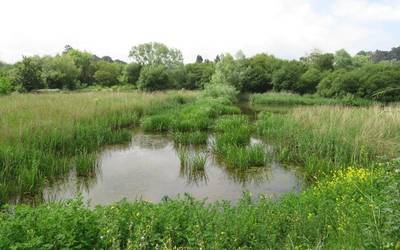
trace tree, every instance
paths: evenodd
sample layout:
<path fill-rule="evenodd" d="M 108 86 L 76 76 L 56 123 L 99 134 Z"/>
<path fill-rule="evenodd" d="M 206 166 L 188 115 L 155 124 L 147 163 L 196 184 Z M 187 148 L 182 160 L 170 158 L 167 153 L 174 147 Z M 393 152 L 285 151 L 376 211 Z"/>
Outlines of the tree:
<path fill-rule="evenodd" d="M 360 67 L 365 65 L 370 64 L 372 63 L 371 58 L 369 55 L 362 55 L 356 54 L 352 59 L 352 65 L 355 67 Z"/>
<path fill-rule="evenodd" d="M 203 63 L 203 59 L 201 55 L 197 55 L 196 59 L 196 63 Z"/>
<path fill-rule="evenodd" d="M 121 74 L 121 67 L 120 65 L 116 63 L 112 63 L 104 61 L 98 61 L 96 64 L 97 70 L 94 75 L 94 77 L 96 81 L 96 83 L 106 86 L 111 86 L 119 83 L 119 77 Z"/>
<path fill-rule="evenodd" d="M 322 71 L 329 70 L 333 70 L 334 59 L 334 55 L 330 53 L 323 53 L 317 50 L 315 50 L 307 56 L 305 57 L 300 58 L 301 61 L 305 62 L 308 66 L 317 68 L 318 70 Z"/>
<path fill-rule="evenodd" d="M 310 93 L 314 93 L 316 92 L 316 88 L 321 80 L 322 80 L 323 74 L 318 69 L 314 68 L 309 68 L 300 78 L 300 79 L 295 86 L 295 91 L 301 94 Z"/>
<path fill-rule="evenodd" d="M 74 61 L 71 57 L 67 55 L 62 56 L 48 57 L 43 58 L 42 75 L 43 80 L 45 84 L 48 88 L 53 88 L 64 89 L 62 88 L 74 89 L 76 88 L 79 75 L 79 69 L 75 66 Z"/>
<path fill-rule="evenodd" d="M 153 65 L 147 65 L 142 68 L 138 82 L 138 87 L 139 89 L 148 91 L 163 90 L 168 88 L 171 86 L 169 78 L 168 73 L 167 67 L 165 65 L 155 64 Z"/>
<path fill-rule="evenodd" d="M 123 75 L 123 81 L 126 83 L 132 84 L 136 84 L 140 76 L 140 72 L 142 67 L 143 66 L 137 63 L 129 63 L 131 64 L 127 64 L 124 68 Z"/>
<path fill-rule="evenodd" d="M 276 71 L 274 71 L 272 81 L 272 83 L 274 90 L 279 91 L 285 90 L 288 91 L 295 91 L 297 86 L 296 86 L 299 81 L 301 76 L 307 69 L 306 65 L 300 62 L 296 61 L 284 61 L 280 69 Z"/>
<path fill-rule="evenodd" d="M 22 61 L 16 64 L 15 80 L 17 84 L 20 84 L 25 90 L 30 91 L 36 89 L 40 89 L 44 87 L 44 84 L 41 76 L 42 72 L 42 60 L 37 56 L 32 57 L 23 57 Z"/>
<path fill-rule="evenodd" d="M 183 57 L 181 51 L 177 49 L 167 47 L 167 46 L 161 43 L 151 42 L 153 43 L 146 43 L 142 44 L 132 47 L 131 51 L 130 51 L 129 55 L 135 62 L 143 65 L 156 64 L 160 64 L 168 66 L 176 64 L 183 64 Z"/>
<path fill-rule="evenodd" d="M 241 68 L 243 68 L 240 75 L 240 79 L 242 88 L 242 91 L 249 92 L 264 92 L 268 90 L 272 89 L 272 73 L 280 67 L 280 61 L 274 57 L 266 54 L 258 54 L 246 60 L 245 65 Z"/>
<path fill-rule="evenodd" d="M 8 94 L 13 91 L 13 87 L 11 81 L 8 77 L 2 76 L 0 74 L 0 94 Z"/>
<path fill-rule="evenodd" d="M 91 53 L 84 51 L 80 51 L 76 49 L 71 48 L 65 51 L 64 54 L 69 56 L 73 59 L 75 64 L 78 68 L 80 72 L 79 71 L 79 76 L 78 78 L 80 82 L 85 84 L 90 85 L 94 82 L 94 74 L 96 70 L 95 64 L 93 59 L 93 55 Z"/>
<path fill-rule="evenodd" d="M 215 70 L 214 67 L 214 63 L 210 62 L 206 63 L 197 63 L 187 64 L 185 65 L 186 71 L 186 82 L 183 83 L 181 87 L 187 89 L 197 89 L 202 88 L 206 85 L 205 84 L 209 83 L 213 74 Z"/>
<path fill-rule="evenodd" d="M 187 77 L 186 73 L 186 69 L 184 65 L 182 64 L 176 64 L 167 68 L 167 72 L 169 79 L 170 87 L 173 88 L 184 88 L 184 86 L 183 86 L 186 81 L 186 77 Z"/>
<path fill-rule="evenodd" d="M 237 62 L 234 59 L 230 54 L 226 54 L 222 55 L 220 60 L 216 65 L 215 72 L 212 76 L 211 81 L 212 84 L 223 84 L 230 85 L 234 87 L 239 90 L 241 89 L 239 77 L 240 73 Z"/>
<path fill-rule="evenodd" d="M 336 52 L 334 56 L 334 66 L 339 69 L 342 68 L 346 69 L 347 68 L 351 68 L 353 65 L 352 57 L 351 56 L 346 50 L 342 49 L 337 51 Z"/>

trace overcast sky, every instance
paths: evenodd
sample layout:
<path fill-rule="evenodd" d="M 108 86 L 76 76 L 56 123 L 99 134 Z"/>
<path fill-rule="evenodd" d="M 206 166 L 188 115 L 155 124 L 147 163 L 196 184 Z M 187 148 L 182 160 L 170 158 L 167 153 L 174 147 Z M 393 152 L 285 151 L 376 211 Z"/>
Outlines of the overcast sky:
<path fill-rule="evenodd" d="M 247 55 L 264 52 L 284 58 L 297 58 L 316 48 L 326 51 L 333 51 L 343 48 L 354 54 L 360 50 L 389 49 L 400 45 L 400 0 L 383 1 L 359 0 L 185 0 L 114 0 L 110 1 L 96 0 L 0 0 L 0 61 L 13 62 L 21 59 L 22 55 L 53 55 L 62 51 L 66 43 L 77 49 L 86 50 L 101 56 L 108 55 L 112 57 L 128 61 L 128 54 L 131 47 L 140 43 L 158 41 L 181 50 L 186 62 L 193 62 L 197 53 L 206 58 L 213 59 L 215 55 L 224 52 L 234 53 L 240 49 Z"/>

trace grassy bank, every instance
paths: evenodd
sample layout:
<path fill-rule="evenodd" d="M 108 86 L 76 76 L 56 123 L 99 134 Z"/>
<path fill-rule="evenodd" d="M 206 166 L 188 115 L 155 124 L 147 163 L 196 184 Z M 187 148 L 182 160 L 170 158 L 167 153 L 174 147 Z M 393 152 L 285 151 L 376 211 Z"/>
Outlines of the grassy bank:
<path fill-rule="evenodd" d="M 276 203 L 267 199 L 253 203 L 247 195 L 235 207 L 223 202 L 208 205 L 187 197 L 179 200 L 169 200 L 156 204 L 140 201 L 132 203 L 123 201 L 117 204 L 89 209 L 78 200 L 61 203 L 44 204 L 34 208 L 27 206 L 5 207 L 0 214 L 0 249 L 57 249 L 61 248 L 82 249 L 239 249 L 343 249 L 398 249 L 400 245 L 400 217 L 398 211 L 400 207 L 400 174 L 399 161 L 369 169 L 349 168 L 343 171 L 337 171 L 330 180 L 322 181 L 299 195 L 287 195 Z"/>
<path fill-rule="evenodd" d="M 197 94 L 193 92 L 168 92 L 164 93 L 85 93 L 26 95 L 13 95 L 0 98 L 0 199 L 4 199 L 8 196 L 30 193 L 34 194 L 46 184 L 64 175 L 74 168 L 82 175 L 96 163 L 93 153 L 105 144 L 119 143 L 129 141 L 131 137 L 130 127 L 138 125 L 141 117 L 158 109 L 168 107 L 173 108 L 187 102 L 192 101 Z"/>
<path fill-rule="evenodd" d="M 400 249 L 400 160 L 392 160 L 400 154 L 400 108 L 396 106 L 386 107 L 371 105 L 364 107 L 351 107 L 347 105 L 313 105 L 293 105 L 283 113 L 261 112 L 254 126 L 235 105 L 236 93 L 230 88 L 216 86 L 200 95 L 190 92 L 178 92 L 149 94 L 95 93 L 10 96 L 0 100 L 0 137 L 1 189 L 4 196 L 11 193 L 34 192 L 48 182 L 76 168 L 78 175 L 91 175 L 96 167 L 96 150 L 103 144 L 127 141 L 131 137 L 126 128 L 137 125 L 148 131 L 172 133 L 181 163 L 180 174 L 194 177 L 188 182 L 207 177 L 205 170 L 209 155 L 202 152 L 189 153 L 186 144 L 205 144 L 209 131 L 214 133 L 213 151 L 227 166 L 228 170 L 235 171 L 260 166 L 254 170 L 262 170 L 271 157 L 262 144 L 250 144 L 251 135 L 257 132 L 266 143 L 272 145 L 275 156 L 279 161 L 300 166 L 311 181 L 307 189 L 297 194 L 287 194 L 277 201 L 265 198 L 255 201 L 247 193 L 238 204 L 233 205 L 223 201 L 210 204 L 185 196 L 180 199 L 168 199 L 156 204 L 143 201 L 127 201 L 91 209 L 79 200 L 42 204 L 35 207 L 24 205 L 3 205 L 0 210 L 0 249 L 261 249 Z"/>
<path fill-rule="evenodd" d="M 383 107 L 373 106 L 366 108 L 359 108 L 332 106 L 316 106 L 314 107 L 297 107 L 292 109 L 285 114 L 280 114 L 265 112 L 260 114 L 257 126 L 259 134 L 269 143 L 275 146 L 275 150 L 278 156 L 279 160 L 298 165 L 303 167 L 308 175 L 315 178 L 322 174 L 328 173 L 335 169 L 347 166 L 368 166 L 380 160 L 390 159 L 398 156 L 400 152 L 400 107 Z"/>
<path fill-rule="evenodd" d="M 282 106 L 287 106 L 304 105 L 308 106 L 317 105 L 332 105 L 355 106 L 369 106 L 373 104 L 373 101 L 359 98 L 350 97 L 338 99 L 329 98 L 325 98 L 314 95 L 306 95 L 302 96 L 298 94 L 287 93 L 281 92 L 280 93 L 270 92 L 271 93 L 259 94 L 255 94 L 250 96 L 250 101 L 251 105 L 255 106 L 259 105 Z"/>

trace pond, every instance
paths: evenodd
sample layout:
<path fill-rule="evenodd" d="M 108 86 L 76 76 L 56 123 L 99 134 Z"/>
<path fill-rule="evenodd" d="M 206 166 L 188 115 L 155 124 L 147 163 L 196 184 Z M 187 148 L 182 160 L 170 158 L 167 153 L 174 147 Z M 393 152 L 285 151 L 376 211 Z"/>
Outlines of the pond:
<path fill-rule="evenodd" d="M 225 200 L 236 202 L 246 190 L 256 197 L 262 195 L 274 198 L 291 191 L 298 192 L 302 186 L 300 175 L 296 170 L 287 168 L 275 162 L 266 167 L 259 167 L 244 171 L 239 171 L 225 166 L 210 153 L 210 145 L 201 147 L 189 147 L 187 151 L 207 153 L 206 165 L 202 171 L 193 171 L 181 166 L 177 150 L 172 139 L 166 135 L 148 134 L 136 131 L 129 145 L 123 145 L 108 147 L 99 153 L 98 166 L 94 175 L 86 178 L 77 177 L 75 172 L 71 172 L 68 178 L 45 189 L 43 199 L 48 200 L 61 200 L 75 197 L 78 193 L 82 194 L 84 200 L 89 201 L 91 205 L 108 204 L 118 201 L 124 198 L 131 200 L 142 199 L 147 201 L 158 202 L 167 196 L 172 198 L 187 193 L 198 199 L 206 199 L 206 203 L 220 200 Z M 262 142 L 253 138 L 251 143 L 260 143 Z"/>

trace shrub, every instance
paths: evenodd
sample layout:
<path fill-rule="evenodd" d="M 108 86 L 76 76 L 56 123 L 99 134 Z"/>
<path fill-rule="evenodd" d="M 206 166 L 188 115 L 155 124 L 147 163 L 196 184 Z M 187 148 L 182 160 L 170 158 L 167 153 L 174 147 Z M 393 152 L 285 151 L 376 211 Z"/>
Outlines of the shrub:
<path fill-rule="evenodd" d="M 2 76 L 0 74 L 0 94 L 8 94 L 12 92 L 13 91 L 13 87 L 11 83 L 10 79 L 6 78 L 8 77 Z"/>
<path fill-rule="evenodd" d="M 163 90 L 169 88 L 171 85 L 170 79 L 168 73 L 166 66 L 160 65 L 147 65 L 142 68 L 138 82 L 138 87 L 139 89 L 148 91 Z"/>

